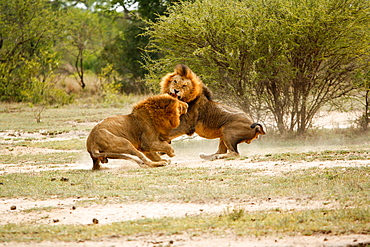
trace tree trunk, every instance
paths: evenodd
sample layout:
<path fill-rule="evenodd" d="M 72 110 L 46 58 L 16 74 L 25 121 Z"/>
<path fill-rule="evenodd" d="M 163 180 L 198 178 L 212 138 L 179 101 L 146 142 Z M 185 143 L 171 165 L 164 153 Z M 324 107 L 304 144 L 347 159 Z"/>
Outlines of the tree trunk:
<path fill-rule="evenodd" d="M 370 118 L 370 105 L 369 107 L 370 101 L 370 89 L 368 89 L 366 90 L 365 99 L 365 110 L 363 122 L 363 127 L 364 131 L 367 131 L 369 126 Z"/>
<path fill-rule="evenodd" d="M 86 85 L 85 86 L 84 77 L 83 60 L 83 48 L 80 48 L 76 59 L 76 63 L 75 65 L 78 75 L 80 79 L 80 84 L 82 88 L 83 89 L 84 89 Z"/>

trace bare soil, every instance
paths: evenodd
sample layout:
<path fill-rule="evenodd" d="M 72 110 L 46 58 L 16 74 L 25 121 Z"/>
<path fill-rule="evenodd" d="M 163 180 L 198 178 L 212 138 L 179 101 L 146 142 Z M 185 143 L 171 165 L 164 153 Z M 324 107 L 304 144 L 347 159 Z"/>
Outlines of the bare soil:
<path fill-rule="evenodd" d="M 247 201 L 223 204 L 219 203 L 199 204 L 195 203 L 145 202 L 119 203 L 111 202 L 105 205 L 96 205 L 76 206 L 77 202 L 88 198 L 72 198 L 64 199 L 52 198 L 48 200 L 32 200 L 25 198 L 10 199 L 2 198 L 0 205 L 1 224 L 14 223 L 47 224 L 92 224 L 93 218 L 98 219 L 100 224 L 147 218 L 174 217 L 183 217 L 188 215 L 205 214 L 220 214 L 229 208 L 242 207 L 249 211 L 265 210 L 278 208 L 284 210 L 299 210 L 321 208 L 336 208 L 335 202 L 328 204 L 323 201 L 314 201 L 307 198 L 300 199 L 284 198 L 267 200 Z M 226 232 L 223 236 L 218 237 L 210 236 L 192 236 L 184 234 L 172 236 L 139 236 L 123 237 L 117 236 L 96 241 L 88 241 L 76 243 L 55 242 L 33 243 L 0 243 L 0 246 L 121 246 L 158 246 L 254 246 L 360 246 L 365 243 L 370 243 L 370 235 L 329 236 L 325 235 L 305 236 L 256 237 L 240 238 L 230 232 Z M 171 166 L 202 167 L 208 167 L 213 170 L 221 166 L 228 166 L 241 169 L 250 168 L 260 169 L 260 173 L 275 176 L 287 171 L 312 167 L 357 166 L 369 165 L 370 161 L 356 161 L 346 162 L 342 161 L 326 162 L 304 162 L 296 163 L 274 162 L 261 162 L 249 163 L 245 160 L 215 161 L 199 161 L 173 161 Z M 80 162 L 75 164 L 56 166 L 49 168 L 43 168 L 24 165 L 20 167 L 16 165 L 7 165 L 5 172 L 21 172 L 57 169 L 91 169 L 91 164 Z M 117 170 L 137 169 L 137 165 L 124 162 L 116 161 L 110 163 L 110 171 Z M 27 211 L 28 208 L 54 207 L 49 211 Z M 18 148 L 12 151 L 25 152 L 25 150 L 32 152 L 32 148 Z M 13 205 L 17 206 L 15 210 L 10 210 Z M 46 153 L 51 150 L 42 150 Z M 33 151 L 41 151 L 39 148 Z"/>

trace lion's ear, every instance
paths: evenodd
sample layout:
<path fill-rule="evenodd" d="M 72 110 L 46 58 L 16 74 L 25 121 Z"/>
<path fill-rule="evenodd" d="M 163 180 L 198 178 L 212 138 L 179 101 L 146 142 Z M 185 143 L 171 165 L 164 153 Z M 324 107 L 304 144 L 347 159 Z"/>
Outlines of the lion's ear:
<path fill-rule="evenodd" d="M 186 67 L 188 66 L 181 64 L 179 64 L 175 67 L 174 72 L 183 77 L 189 78 L 192 72 L 189 67 Z"/>

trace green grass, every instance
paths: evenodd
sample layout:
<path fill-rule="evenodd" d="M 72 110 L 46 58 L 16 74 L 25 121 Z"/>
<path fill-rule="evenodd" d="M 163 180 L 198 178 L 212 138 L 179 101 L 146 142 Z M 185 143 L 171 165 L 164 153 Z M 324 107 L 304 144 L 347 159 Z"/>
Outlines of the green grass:
<path fill-rule="evenodd" d="M 308 161 L 306 162 L 315 161 L 322 161 L 345 160 L 370 160 L 370 153 L 369 149 L 362 149 L 358 150 L 352 149 L 350 150 L 328 150 L 316 152 L 309 152 L 295 153 L 291 152 L 287 153 L 267 154 L 263 157 L 259 156 L 252 157 L 253 160 L 264 161 L 292 161 L 290 162 L 299 161 Z M 367 147 L 370 148 L 370 146 Z"/>
<path fill-rule="evenodd" d="M 281 176 L 255 175 L 255 170 L 249 170 L 226 168 L 220 168 L 216 171 L 211 171 L 207 168 L 180 168 L 167 167 L 163 168 L 146 170 L 143 169 L 112 173 L 104 172 L 94 172 L 87 170 L 51 171 L 28 174 L 24 173 L 5 174 L 0 177 L 2 197 L 11 198 L 23 197 L 45 199 L 55 196 L 59 198 L 79 197 L 83 198 L 96 197 L 98 202 L 102 198 L 107 198 L 106 203 L 110 199 L 123 201 L 192 202 L 227 202 L 247 200 L 255 198 L 292 198 L 296 199 L 309 198 L 313 200 L 322 200 L 341 203 L 339 205 L 354 206 L 370 204 L 370 185 L 369 181 L 370 167 L 344 168 L 339 167 L 330 169 L 313 168 L 286 173 Z M 61 178 L 68 178 L 68 181 L 61 181 Z"/>
<path fill-rule="evenodd" d="M 2 148 L 6 148 L 10 150 L 16 146 L 28 147 L 43 148 L 53 149 L 60 150 L 85 150 L 86 146 L 86 137 L 82 137 L 78 139 L 77 138 L 65 140 L 46 140 L 46 139 L 39 141 L 41 140 L 21 140 L 16 142 L 10 143 L 0 143 L 0 147 Z"/>
<path fill-rule="evenodd" d="M 64 106 L 49 106 L 41 112 L 41 123 L 36 123 L 35 112 L 42 108 L 36 107 L 30 107 L 30 105 L 23 103 L 1 103 L 0 106 L 1 120 L 0 131 L 13 130 L 31 132 L 37 132 L 41 130 L 52 133 L 69 131 L 72 130 L 83 130 L 90 129 L 91 126 L 86 126 L 85 123 L 100 121 L 108 116 L 120 114 L 127 114 L 130 112 L 133 105 L 147 96 L 122 95 L 121 99 L 115 104 L 107 104 L 103 102 L 98 102 L 96 96 L 86 99 L 79 99 L 76 103 Z"/>
<path fill-rule="evenodd" d="M 34 154 L 19 154 L 15 155 L 11 154 L 6 154 L 0 155 L 1 163 L 4 164 L 18 164 L 22 166 L 22 164 L 27 165 L 37 165 L 58 164 L 75 163 L 81 155 L 79 152 L 64 152 L 60 153 L 56 153 Z"/>
<path fill-rule="evenodd" d="M 91 125 L 81 124 L 82 123 L 97 122 L 111 115 L 123 114 L 127 114 L 131 111 L 129 106 L 122 109 L 118 108 L 100 108 L 88 106 L 72 106 L 57 108 L 51 108 L 45 109 L 42 113 L 41 122 L 37 123 L 34 116 L 34 109 L 23 105 L 24 106 L 14 109 L 10 106 L 3 108 L 1 112 L 2 118 L 2 123 L 0 126 L 0 131 L 13 130 L 32 133 L 42 131 L 50 134 L 76 130 L 87 130 L 91 129 Z"/>

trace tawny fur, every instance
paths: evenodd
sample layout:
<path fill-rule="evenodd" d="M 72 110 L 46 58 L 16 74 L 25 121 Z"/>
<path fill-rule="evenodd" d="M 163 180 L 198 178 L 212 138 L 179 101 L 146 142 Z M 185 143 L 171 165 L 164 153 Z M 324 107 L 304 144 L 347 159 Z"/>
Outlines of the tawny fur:
<path fill-rule="evenodd" d="M 170 140 L 169 135 L 171 130 L 179 126 L 180 122 L 180 115 L 185 114 L 188 107 L 186 103 L 176 99 L 167 94 L 150 97 L 138 103 L 129 115 L 120 115 L 109 117 L 104 120 L 93 128 L 87 139 L 87 149 L 93 161 L 93 170 L 101 169 L 100 163 L 107 163 L 109 159 L 126 159 L 131 160 L 144 167 L 154 167 L 166 165 L 167 161 L 162 159 L 156 152 L 163 152 L 172 158 L 174 155 L 174 150 L 169 144 Z M 138 160 L 127 155 L 137 156 Z"/>
<path fill-rule="evenodd" d="M 169 138 L 172 139 L 185 134 L 191 135 L 195 132 L 200 136 L 204 138 L 211 139 L 220 138 L 218 150 L 215 154 L 207 155 L 202 154 L 201 157 L 205 159 L 215 159 L 233 157 L 238 157 L 239 153 L 237 147 L 238 144 L 243 142 L 250 143 L 260 135 L 264 135 L 265 132 L 261 124 L 254 123 L 252 118 L 247 114 L 242 111 L 233 108 L 216 102 L 212 100 L 212 93 L 202 82 L 190 68 L 181 64 L 176 66 L 174 72 L 166 75 L 161 82 L 161 93 L 166 93 L 187 103 L 189 107 L 187 113 L 180 117 L 180 124 L 177 128 L 170 131 Z"/>

